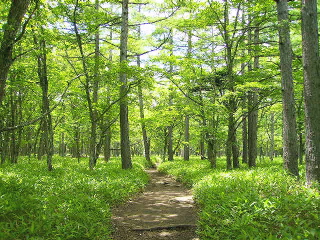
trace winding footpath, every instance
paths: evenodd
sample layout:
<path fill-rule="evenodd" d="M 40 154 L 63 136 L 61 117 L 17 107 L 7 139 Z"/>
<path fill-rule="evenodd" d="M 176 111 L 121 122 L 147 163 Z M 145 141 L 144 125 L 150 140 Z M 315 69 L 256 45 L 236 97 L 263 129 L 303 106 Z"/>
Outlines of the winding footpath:
<path fill-rule="evenodd" d="M 113 209 L 113 218 L 112 218 L 114 230 L 113 237 L 114 240 L 143 240 L 147 239 L 154 240 L 198 240 L 195 232 L 197 219 L 197 212 L 190 191 L 167 175 L 160 173 L 156 170 L 148 170 L 151 180 L 143 192 L 128 202 Z"/>

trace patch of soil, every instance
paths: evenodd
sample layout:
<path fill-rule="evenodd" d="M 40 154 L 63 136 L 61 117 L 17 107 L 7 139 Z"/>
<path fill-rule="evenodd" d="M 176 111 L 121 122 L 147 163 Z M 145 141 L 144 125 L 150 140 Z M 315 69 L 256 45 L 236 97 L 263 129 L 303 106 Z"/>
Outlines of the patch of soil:
<path fill-rule="evenodd" d="M 144 192 L 140 194 L 128 202 L 113 209 L 113 216 L 112 218 L 114 230 L 113 237 L 114 240 L 134 240 L 155 239 L 160 240 L 164 239 L 169 240 L 199 240 L 195 234 L 197 218 L 197 212 L 190 191 L 170 177 L 153 169 L 147 171 L 150 175 L 151 181 L 146 187 Z"/>

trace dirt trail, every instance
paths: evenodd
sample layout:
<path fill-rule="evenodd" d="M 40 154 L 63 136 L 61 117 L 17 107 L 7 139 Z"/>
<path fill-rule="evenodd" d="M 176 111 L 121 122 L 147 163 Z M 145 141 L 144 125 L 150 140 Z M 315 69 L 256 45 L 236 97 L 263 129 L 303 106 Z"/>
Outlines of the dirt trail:
<path fill-rule="evenodd" d="M 151 178 L 151 182 L 146 187 L 144 192 L 140 194 L 132 200 L 125 204 L 113 209 L 113 216 L 112 220 L 115 231 L 113 235 L 113 240 L 143 240 L 145 239 L 160 240 L 164 239 L 169 240 L 198 240 L 195 232 L 196 228 L 197 214 L 191 194 L 185 187 L 171 178 L 167 175 L 160 173 L 155 170 L 147 170 Z"/>

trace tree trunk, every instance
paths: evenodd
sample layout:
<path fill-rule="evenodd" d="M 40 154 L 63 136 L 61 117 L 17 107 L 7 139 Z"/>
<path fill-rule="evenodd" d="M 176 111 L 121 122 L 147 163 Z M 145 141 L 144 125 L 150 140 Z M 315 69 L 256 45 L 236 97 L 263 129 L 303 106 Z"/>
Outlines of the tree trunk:
<path fill-rule="evenodd" d="M 243 116 L 242 123 L 242 163 L 248 163 L 248 139 L 247 122 L 247 116 Z"/>
<path fill-rule="evenodd" d="M 234 135 L 233 125 L 234 119 L 233 114 L 234 113 L 230 112 L 228 114 L 228 132 L 226 146 L 226 168 L 229 170 L 233 169 L 232 168 L 232 150 L 233 142 L 232 144 L 233 138 L 233 133 Z"/>
<path fill-rule="evenodd" d="M 185 126 L 184 137 L 184 142 L 185 140 L 184 147 L 184 153 L 183 151 L 184 160 L 188 161 L 190 157 L 190 150 L 189 145 L 190 137 L 189 126 L 190 128 L 189 117 L 187 114 L 185 117 L 184 128 Z"/>
<path fill-rule="evenodd" d="M 257 143 L 258 125 L 257 127 L 258 121 L 258 96 L 257 89 L 251 89 L 248 93 L 248 166 L 251 167 L 256 167 L 257 151 Z M 253 69 L 251 64 L 248 65 L 248 70 L 251 71 L 259 68 L 259 59 L 258 54 L 259 54 L 257 49 L 259 42 L 259 28 L 254 29 L 254 38 L 252 42 L 252 34 L 250 30 L 249 32 L 248 41 L 250 44 L 253 42 L 255 47 L 254 49 L 255 57 L 254 55 L 254 60 Z M 252 49 L 249 49 L 249 54 L 251 54 Z"/>
<path fill-rule="evenodd" d="M 236 98 L 231 95 L 226 105 L 228 112 L 228 135 L 226 143 L 226 159 L 227 169 L 232 169 L 232 164 L 235 168 L 239 167 L 239 155 L 236 138 L 236 125 L 234 115 L 237 109 Z M 235 80 L 233 75 L 234 61 L 234 55 L 232 47 L 233 43 L 231 37 L 232 37 L 230 31 L 228 30 L 229 22 L 229 16 L 230 18 L 229 11 L 230 11 L 229 2 L 226 0 L 224 0 L 224 21 L 222 25 L 223 29 L 223 33 L 224 41 L 226 45 L 226 51 L 225 49 L 226 54 L 225 56 L 227 72 L 228 90 L 233 93 L 235 90 Z M 237 15 L 240 14 L 238 10 Z"/>
<path fill-rule="evenodd" d="M 320 183 L 320 126 L 319 122 L 320 116 L 320 110 L 319 106 L 320 100 L 320 75 L 319 68 L 320 70 L 319 53 L 318 21 L 317 14 L 317 0 L 302 0 L 302 24 L 303 56 L 304 78 L 304 91 L 305 113 L 306 137 L 306 152 L 305 156 L 306 164 L 306 176 L 307 184 L 311 185 L 313 183 Z"/>
<path fill-rule="evenodd" d="M 45 154 L 47 155 L 47 167 L 50 172 L 53 168 L 52 163 L 52 158 L 54 153 L 53 142 L 53 135 L 52 120 L 51 116 L 49 99 L 48 94 L 48 83 L 47 66 L 46 41 L 41 39 L 39 42 L 40 54 L 37 56 L 38 60 L 38 74 L 39 78 L 40 86 L 42 90 L 42 114 L 44 115 L 42 123 L 42 131 L 43 129 L 42 137 L 42 141 L 40 145 L 43 145 Z M 35 42 L 37 42 L 36 37 L 35 38 Z"/>
<path fill-rule="evenodd" d="M 66 150 L 65 137 L 65 133 L 63 132 L 61 132 L 60 137 L 60 143 L 59 150 L 59 154 L 61 157 L 65 157 L 66 155 Z"/>
<path fill-rule="evenodd" d="M 190 157 L 190 143 L 189 145 L 190 137 L 190 118 L 187 112 L 185 116 L 184 127 L 184 149 L 183 154 L 184 160 L 188 161 Z M 188 32 L 188 45 L 187 56 L 190 60 L 192 53 L 192 33 L 190 29 Z M 188 97 L 186 100 L 188 104 Z"/>
<path fill-rule="evenodd" d="M 292 69 L 292 50 L 291 46 L 290 33 L 288 11 L 288 7 L 287 0 L 277 0 L 277 10 L 279 26 L 279 39 L 280 61 L 282 81 L 282 90 L 283 112 L 283 155 L 285 168 L 293 175 L 299 177 L 298 164 L 298 149 L 297 140 L 295 103 L 294 96 Z"/>
<path fill-rule="evenodd" d="M 31 1 L 29 0 L 12 0 L 8 16 L 7 17 L 7 22 L 4 29 L 3 36 L 1 43 L 0 50 L 0 105 L 1 105 L 5 92 L 6 82 L 9 70 L 14 60 L 13 57 L 13 50 L 14 46 L 17 41 L 17 38 L 20 38 L 22 36 L 23 31 L 20 33 L 21 36 L 17 36 L 21 27 L 23 18 L 26 12 Z"/>
<path fill-rule="evenodd" d="M 233 125 L 234 130 L 233 130 L 234 132 L 232 136 L 232 151 L 233 159 L 232 157 L 233 163 L 233 168 L 238 168 L 240 167 L 239 162 L 239 148 L 238 148 L 236 135 L 235 122 Z"/>
<path fill-rule="evenodd" d="M 152 164 L 150 156 L 150 139 L 148 138 L 146 126 L 145 122 L 144 105 L 143 93 L 141 83 L 138 85 L 138 89 L 139 107 L 141 124 L 141 128 L 143 137 L 144 151 L 144 155 L 150 167 Z M 141 63 L 140 56 L 138 56 L 137 59 L 137 66 L 140 67 L 141 67 Z M 138 38 L 142 37 L 141 36 L 141 29 L 139 25 L 138 30 Z M 141 5 L 139 5 L 139 12 L 141 12 Z"/>
<path fill-rule="evenodd" d="M 109 117 L 107 116 L 105 121 L 107 126 L 110 126 L 106 129 L 104 138 L 104 148 L 103 146 L 104 154 L 104 161 L 107 162 L 110 160 L 111 156 L 111 151 L 112 133 L 112 128 Z M 111 48 L 109 51 L 109 61 L 112 62 L 113 60 L 113 53 Z M 113 39 L 113 31 L 111 27 L 109 34 L 109 40 L 112 41 Z M 110 103 L 110 97 L 108 95 L 107 99 L 109 105 Z M 107 90 L 109 94 L 109 87 Z"/>
<path fill-rule="evenodd" d="M 127 55 L 128 33 L 128 0 L 122 0 L 122 18 L 120 46 L 120 76 L 119 76 L 121 84 L 120 91 L 120 121 L 121 143 L 121 149 L 122 169 L 128 169 L 132 168 L 132 165 L 130 149 L 129 128 L 128 109 L 128 105 L 127 94 L 128 88 L 127 77 L 125 67 L 127 64 Z"/>
<path fill-rule="evenodd" d="M 12 130 L 14 131 L 10 131 L 10 157 L 11 163 L 17 163 L 17 159 L 18 157 L 16 151 L 17 151 L 16 142 L 16 130 Z M 13 90 L 14 89 L 11 89 L 10 94 L 10 99 L 11 121 L 10 125 L 13 127 L 16 125 L 16 119 L 17 103 L 15 100 L 15 94 Z"/>
<path fill-rule="evenodd" d="M 6 161 L 6 159 L 8 155 L 8 147 L 9 147 L 8 145 L 10 137 L 9 135 L 9 131 L 7 131 L 3 133 L 3 139 L 0 139 L 4 141 L 2 141 L 1 158 L 1 164 L 4 164 Z"/>
<path fill-rule="evenodd" d="M 111 154 L 111 131 L 110 126 L 106 132 L 104 142 L 104 161 L 107 162 L 110 160 Z"/>
<path fill-rule="evenodd" d="M 147 161 L 150 165 L 151 166 L 152 164 L 150 156 L 150 139 L 148 138 L 145 121 L 144 109 L 144 105 L 142 89 L 141 85 L 139 84 L 138 88 L 139 102 L 140 117 L 141 121 L 141 126 L 143 138 L 144 150 L 144 155 Z"/>
<path fill-rule="evenodd" d="M 168 129 L 167 132 L 167 139 L 168 139 L 167 141 L 168 145 L 167 150 L 168 148 L 168 161 L 173 161 L 174 159 L 173 142 L 173 126 L 171 125 L 166 129 Z"/>
<path fill-rule="evenodd" d="M 257 127 L 258 113 L 256 109 L 257 107 L 257 94 L 254 92 L 249 92 L 248 95 L 248 166 L 251 167 L 256 167 L 257 149 Z"/>
<path fill-rule="evenodd" d="M 209 120 L 209 124 L 211 131 L 210 133 L 209 130 L 206 134 L 207 144 L 207 152 L 208 160 L 210 163 L 211 168 L 216 168 L 217 156 L 217 135 L 216 137 L 217 131 L 217 127 L 218 121 L 215 117 L 214 112 L 213 115 L 211 119 Z"/>
<path fill-rule="evenodd" d="M 92 169 L 96 166 L 97 162 L 97 158 L 99 157 L 99 152 L 97 148 L 97 129 L 98 125 L 97 121 L 98 115 L 97 105 L 98 101 L 98 93 L 100 77 L 99 69 L 100 67 L 100 45 L 99 41 L 100 41 L 99 27 L 98 27 L 95 34 L 95 43 L 94 72 L 94 76 L 92 86 L 92 101 L 90 113 L 91 119 L 90 145 L 89 154 L 89 165 L 90 169 Z M 97 12 L 99 9 L 99 0 L 95 0 L 95 8 Z M 87 94 L 87 98 L 90 98 L 90 94 L 88 92 Z M 89 79 L 87 82 L 87 87 L 89 87 Z"/>
<path fill-rule="evenodd" d="M 299 132 L 299 153 L 298 151 L 299 157 L 299 164 L 302 165 L 303 163 L 304 146 L 303 140 L 303 136 L 302 132 Z"/>
<path fill-rule="evenodd" d="M 269 155 L 270 161 L 273 161 L 274 155 L 274 135 L 275 131 L 274 127 L 275 125 L 274 112 L 271 112 L 270 123 L 270 144 Z"/>
<path fill-rule="evenodd" d="M 200 143 L 200 152 L 201 160 L 204 160 L 206 158 L 205 155 L 205 140 L 207 137 L 207 132 L 206 128 L 207 122 L 205 114 L 205 111 L 203 107 L 203 100 L 201 90 L 200 93 L 200 98 L 202 105 L 200 108 L 202 124 Z"/>
<path fill-rule="evenodd" d="M 168 144 L 168 138 L 167 127 L 165 127 L 163 131 L 164 133 L 164 139 L 163 152 L 162 161 L 164 162 L 166 160 L 166 156 Z"/>
<path fill-rule="evenodd" d="M 215 147 L 216 144 L 214 139 L 212 138 L 211 138 L 207 140 L 208 148 L 207 146 L 207 151 L 208 159 L 210 163 L 211 168 L 216 168 L 216 161 L 217 155 Z"/>

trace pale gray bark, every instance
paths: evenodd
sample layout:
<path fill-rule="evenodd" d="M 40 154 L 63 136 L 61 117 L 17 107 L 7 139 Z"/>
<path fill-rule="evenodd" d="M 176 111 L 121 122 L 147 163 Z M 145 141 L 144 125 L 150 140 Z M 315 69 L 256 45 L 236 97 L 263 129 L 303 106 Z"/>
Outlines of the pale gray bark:
<path fill-rule="evenodd" d="M 319 106 L 320 100 L 320 77 L 319 44 L 318 29 L 317 6 L 317 0 L 302 0 L 302 29 L 303 51 L 304 84 L 305 117 L 306 141 L 306 180 L 309 185 L 315 182 L 320 183 L 320 126 L 319 122 L 320 116 L 320 110 Z"/>
<path fill-rule="evenodd" d="M 294 91 L 292 71 L 292 50 L 290 36 L 290 32 L 288 12 L 288 7 L 287 0 L 277 0 L 277 10 L 279 26 L 279 40 L 280 60 L 282 83 L 282 92 L 283 114 L 283 155 L 285 168 L 292 174 L 299 177 L 298 162 L 298 150 L 296 124 L 296 115 L 295 108 Z"/>

